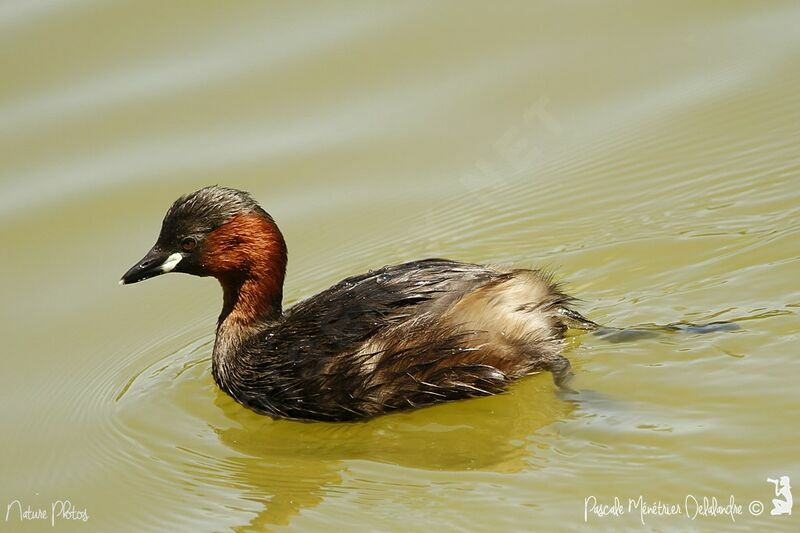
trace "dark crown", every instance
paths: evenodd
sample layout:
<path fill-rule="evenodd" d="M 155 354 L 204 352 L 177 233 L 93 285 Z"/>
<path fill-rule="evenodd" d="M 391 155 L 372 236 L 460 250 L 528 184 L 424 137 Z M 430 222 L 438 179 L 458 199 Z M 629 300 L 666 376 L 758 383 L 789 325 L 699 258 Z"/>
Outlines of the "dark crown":
<path fill-rule="evenodd" d="M 165 228 L 175 229 L 188 224 L 205 231 L 211 231 L 224 224 L 237 215 L 253 213 L 258 213 L 269 218 L 269 216 L 247 192 L 231 188 L 214 185 L 206 187 L 194 192 L 184 195 L 174 202 L 165 216 L 164 222 Z"/>

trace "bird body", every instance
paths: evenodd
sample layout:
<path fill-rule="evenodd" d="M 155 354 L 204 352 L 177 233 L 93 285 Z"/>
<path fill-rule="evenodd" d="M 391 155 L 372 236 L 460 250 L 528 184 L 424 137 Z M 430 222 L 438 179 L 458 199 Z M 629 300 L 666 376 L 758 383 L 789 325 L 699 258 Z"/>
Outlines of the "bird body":
<path fill-rule="evenodd" d="M 564 335 L 568 327 L 591 328 L 596 325 L 572 309 L 573 299 L 562 292 L 549 275 L 537 270 L 496 268 L 442 259 L 429 259 L 388 266 L 348 278 L 284 311 L 281 302 L 287 255 L 284 239 L 271 217 L 244 192 L 220 187 L 209 187 L 178 199 L 166 215 L 158 241 L 151 252 L 122 278 L 123 283 L 137 282 L 171 270 L 219 279 L 225 297 L 212 358 L 212 373 L 219 387 L 249 409 L 279 418 L 337 421 L 362 419 L 394 411 L 459 399 L 496 394 L 521 377 L 544 371 L 552 372 L 556 383 L 562 387 L 571 375 L 570 364 L 562 354 Z"/>

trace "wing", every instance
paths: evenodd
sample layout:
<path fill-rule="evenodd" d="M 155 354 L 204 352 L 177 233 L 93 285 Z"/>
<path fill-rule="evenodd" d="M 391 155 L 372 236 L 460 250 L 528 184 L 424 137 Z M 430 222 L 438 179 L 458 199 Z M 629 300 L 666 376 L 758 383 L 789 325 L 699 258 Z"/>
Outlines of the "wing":
<path fill-rule="evenodd" d="M 429 259 L 384 267 L 361 275 L 348 278 L 287 310 L 281 320 L 268 328 L 250 350 L 249 365 L 264 388 L 254 397 L 263 398 L 265 405 L 249 405 L 254 409 L 293 418 L 344 419 L 348 411 L 356 408 L 365 386 L 365 373 L 369 372 L 371 355 L 385 357 L 386 352 L 376 348 L 376 354 L 370 354 L 370 340 L 382 337 L 380 333 L 404 328 L 410 335 L 413 329 L 424 330 L 426 318 L 440 315 L 463 295 L 506 274 L 482 266 L 441 259 Z M 442 344 L 453 344 L 448 338 L 442 338 Z"/>
<path fill-rule="evenodd" d="M 324 365 L 324 358 L 352 351 L 358 346 L 384 329 L 418 316 L 444 310 L 463 294 L 504 274 L 481 266 L 440 259 L 428 259 L 389 266 L 346 279 L 326 290 L 297 304 L 287 311 L 273 338 L 278 337 L 292 344 L 297 355 L 306 351 L 313 351 Z"/>

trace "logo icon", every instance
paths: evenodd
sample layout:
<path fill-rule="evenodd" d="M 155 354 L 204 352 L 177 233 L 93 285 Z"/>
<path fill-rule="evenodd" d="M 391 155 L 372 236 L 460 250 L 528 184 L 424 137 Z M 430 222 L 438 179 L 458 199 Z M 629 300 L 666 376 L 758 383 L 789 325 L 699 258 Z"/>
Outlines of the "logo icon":
<path fill-rule="evenodd" d="M 773 508 L 770 513 L 773 516 L 789 514 L 790 516 L 792 513 L 793 499 L 791 491 L 790 480 L 789 476 L 784 475 L 777 479 L 767 478 L 767 482 L 774 484 L 775 488 L 775 495 L 777 498 L 772 498 Z"/>

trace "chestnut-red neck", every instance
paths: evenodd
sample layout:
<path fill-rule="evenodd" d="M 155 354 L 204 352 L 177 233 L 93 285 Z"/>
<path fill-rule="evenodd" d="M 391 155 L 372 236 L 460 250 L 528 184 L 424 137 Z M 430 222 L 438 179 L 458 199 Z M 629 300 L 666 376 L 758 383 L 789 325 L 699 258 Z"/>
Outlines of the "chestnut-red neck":
<path fill-rule="evenodd" d="M 274 320 L 281 316 L 282 291 L 287 261 L 287 249 L 282 234 L 272 219 L 258 213 L 237 216 L 210 234 L 206 240 L 202 263 L 208 272 L 219 280 L 224 292 L 224 301 L 220 321 L 230 325 L 251 326 L 261 322 Z"/>

